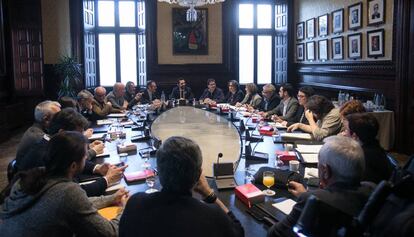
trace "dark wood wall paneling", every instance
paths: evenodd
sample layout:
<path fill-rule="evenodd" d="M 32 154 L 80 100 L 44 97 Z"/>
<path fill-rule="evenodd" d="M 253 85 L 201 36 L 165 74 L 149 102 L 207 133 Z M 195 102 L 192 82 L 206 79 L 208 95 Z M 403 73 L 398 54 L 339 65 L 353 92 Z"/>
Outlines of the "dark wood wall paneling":
<path fill-rule="evenodd" d="M 412 65 L 414 65 L 413 54 L 407 49 L 412 49 L 414 40 L 413 33 L 413 17 L 409 15 L 413 13 L 413 7 L 411 1 L 405 0 L 394 0 L 394 12 L 393 53 L 392 60 L 388 61 L 382 61 L 366 62 L 343 62 L 322 64 L 320 63 L 295 63 L 294 76 L 290 81 L 299 86 L 307 85 L 312 86 L 319 92 L 330 98 L 336 98 L 337 94 L 339 90 L 346 91 L 357 97 L 365 99 L 372 99 L 374 93 L 383 93 L 387 99 L 387 108 L 395 111 L 396 121 L 396 137 L 395 150 L 403 152 L 410 153 L 414 153 L 414 140 L 412 135 L 414 131 L 413 114 L 414 116 L 413 106 L 414 92 L 412 87 L 413 73 Z M 291 42 L 295 37 L 291 34 Z M 407 61 L 409 57 L 412 61 Z"/>
<path fill-rule="evenodd" d="M 156 81 L 159 86 L 160 90 L 164 90 L 166 94 L 171 91 L 172 87 L 176 85 L 176 79 L 183 76 L 186 80 L 188 85 L 191 86 L 197 97 L 200 96 L 202 92 L 206 87 L 206 82 L 208 78 L 215 78 L 217 86 L 227 91 L 227 83 L 229 80 L 236 79 L 234 70 L 235 66 L 235 48 L 234 33 L 235 27 L 231 25 L 234 22 L 232 18 L 236 9 L 234 1 L 226 1 L 222 4 L 223 20 L 223 28 L 222 32 L 223 36 L 223 53 L 223 64 L 200 64 L 170 65 L 162 65 L 158 64 L 157 37 L 157 23 L 156 19 L 157 13 L 157 1 L 146 1 L 146 16 L 147 26 L 146 30 L 147 38 L 147 79 Z"/>

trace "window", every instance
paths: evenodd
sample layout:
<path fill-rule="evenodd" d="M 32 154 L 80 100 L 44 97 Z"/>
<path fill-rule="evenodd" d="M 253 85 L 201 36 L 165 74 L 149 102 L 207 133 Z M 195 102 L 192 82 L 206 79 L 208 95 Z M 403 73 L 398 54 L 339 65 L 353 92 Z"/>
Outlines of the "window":
<path fill-rule="evenodd" d="M 85 55 L 85 68 L 86 86 L 94 86 L 98 85 L 107 86 L 111 86 L 116 82 L 120 82 L 124 83 L 131 81 L 141 85 L 146 84 L 145 39 L 145 1 L 141 0 L 90 0 L 84 1 Z"/>
<path fill-rule="evenodd" d="M 283 4 L 281 0 L 264 0 L 260 1 L 246 0 L 239 0 L 238 7 L 238 27 L 237 31 L 238 39 L 238 69 L 239 81 L 241 84 L 252 83 L 260 84 L 275 83 L 282 83 L 287 81 L 287 5 L 285 0 Z"/>

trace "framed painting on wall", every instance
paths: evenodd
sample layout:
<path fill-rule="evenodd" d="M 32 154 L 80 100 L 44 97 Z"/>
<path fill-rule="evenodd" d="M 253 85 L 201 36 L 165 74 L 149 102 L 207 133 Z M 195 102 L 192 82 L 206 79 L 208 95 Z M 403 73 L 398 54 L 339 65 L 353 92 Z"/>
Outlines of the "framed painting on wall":
<path fill-rule="evenodd" d="M 304 22 L 299 22 L 298 24 L 297 22 L 296 29 L 296 39 L 299 40 L 303 40 L 304 38 Z"/>
<path fill-rule="evenodd" d="M 328 14 L 323 15 L 318 17 L 318 22 L 319 36 L 327 36 L 328 34 Z"/>
<path fill-rule="evenodd" d="M 306 32 L 307 38 L 314 38 L 315 36 L 315 20 L 316 19 L 312 18 L 306 21 Z"/>
<path fill-rule="evenodd" d="M 367 15 L 368 17 L 368 25 L 377 25 L 385 23 L 385 10 L 386 8 L 385 3 L 386 5 L 385 0 L 369 0 L 368 3 L 367 9 L 368 11 Z"/>
<path fill-rule="evenodd" d="M 301 44 L 297 44 L 296 47 L 296 60 L 299 61 L 303 61 L 304 59 L 304 45 L 303 43 Z"/>
<path fill-rule="evenodd" d="M 197 9 L 197 21 L 193 22 L 188 22 L 186 19 L 186 13 L 187 9 L 181 8 L 172 8 L 173 38 L 173 55 L 208 55 L 208 27 L 207 23 L 208 12 L 207 8 Z"/>
<path fill-rule="evenodd" d="M 348 35 L 348 57 L 352 59 L 354 59 L 361 58 L 362 56 L 361 43 L 362 35 L 361 33 L 357 33 L 357 34 Z"/>
<path fill-rule="evenodd" d="M 384 55 L 384 29 L 379 29 L 381 30 L 368 31 L 367 34 L 367 51 L 368 57 L 383 57 Z"/>
<path fill-rule="evenodd" d="M 313 41 L 309 42 L 307 42 L 306 45 L 306 60 L 311 61 L 315 60 L 315 42 Z"/>
<path fill-rule="evenodd" d="M 339 37 L 333 38 L 331 39 L 332 47 L 332 59 L 337 60 L 343 59 L 344 58 L 343 49 L 343 37 L 341 36 Z"/>
<path fill-rule="evenodd" d="M 328 56 L 328 40 L 326 39 L 324 40 L 322 40 L 318 41 L 318 56 L 319 60 L 324 61 L 328 60 L 329 59 Z"/>
<path fill-rule="evenodd" d="M 339 33 L 344 31 L 344 26 L 343 22 L 344 16 L 344 9 L 338 9 L 340 10 L 333 11 L 332 14 L 332 32 L 335 33 Z"/>
<path fill-rule="evenodd" d="M 350 30 L 354 30 L 358 29 L 362 27 L 362 2 L 361 2 L 348 6 L 348 27 Z"/>

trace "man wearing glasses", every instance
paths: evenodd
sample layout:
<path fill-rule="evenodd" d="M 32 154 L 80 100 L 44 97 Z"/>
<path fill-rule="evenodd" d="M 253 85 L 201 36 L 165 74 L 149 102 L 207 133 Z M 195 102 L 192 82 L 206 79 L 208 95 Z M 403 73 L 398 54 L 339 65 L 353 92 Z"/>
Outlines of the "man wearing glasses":
<path fill-rule="evenodd" d="M 272 114 L 269 114 L 269 110 L 270 111 L 277 107 L 280 102 L 280 98 L 276 92 L 276 89 L 274 85 L 270 84 L 265 84 L 267 85 L 263 86 L 262 94 L 264 99 L 259 106 L 260 114 L 265 117 L 268 117 Z"/>

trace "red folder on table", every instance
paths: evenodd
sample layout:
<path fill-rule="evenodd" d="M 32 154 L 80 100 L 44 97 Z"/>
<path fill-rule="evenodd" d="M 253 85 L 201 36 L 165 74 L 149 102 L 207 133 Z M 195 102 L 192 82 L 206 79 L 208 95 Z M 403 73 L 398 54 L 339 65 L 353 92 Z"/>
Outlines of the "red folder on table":
<path fill-rule="evenodd" d="M 264 126 L 259 128 L 259 132 L 261 135 L 272 136 L 274 131 L 274 128 L 271 126 Z"/>
<path fill-rule="evenodd" d="M 133 182 L 137 181 L 144 180 L 148 177 L 150 176 L 154 176 L 155 174 L 153 170 L 149 170 L 147 169 L 145 170 L 128 173 L 124 173 L 125 180 L 128 182 Z"/>
<path fill-rule="evenodd" d="M 259 203 L 264 201 L 265 197 L 262 191 L 253 184 L 249 183 L 247 184 L 241 185 L 236 187 L 235 190 L 235 195 L 245 204 L 250 208 L 253 204 Z"/>
<path fill-rule="evenodd" d="M 289 163 L 290 160 L 297 160 L 297 157 L 295 152 L 293 151 L 282 151 L 278 150 L 277 152 L 276 150 L 276 155 L 279 159 L 285 163 Z"/>

